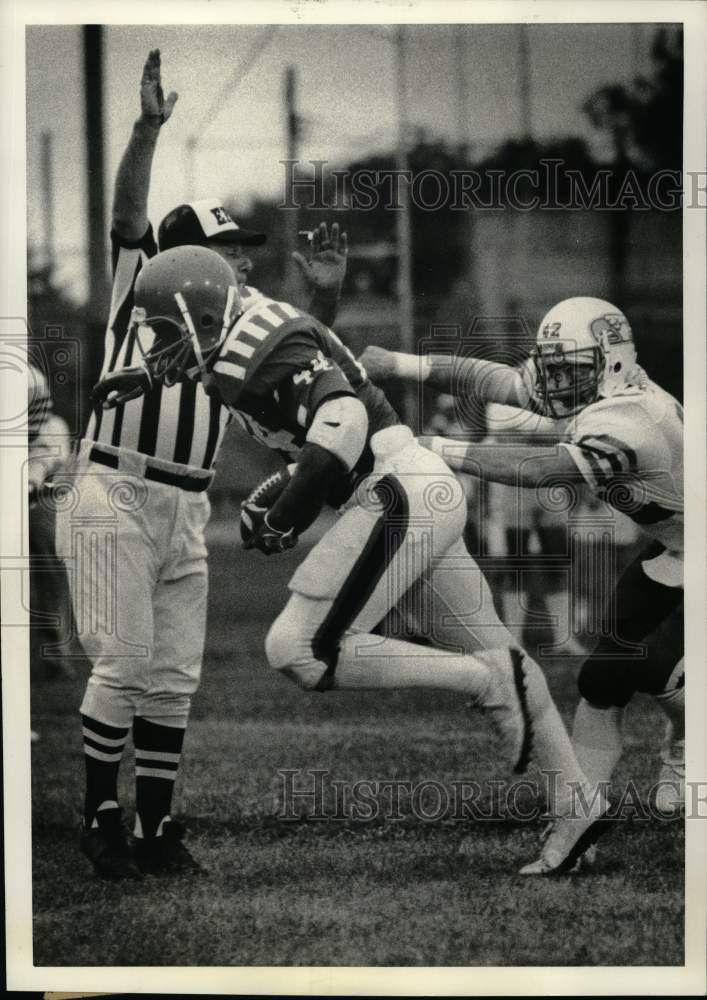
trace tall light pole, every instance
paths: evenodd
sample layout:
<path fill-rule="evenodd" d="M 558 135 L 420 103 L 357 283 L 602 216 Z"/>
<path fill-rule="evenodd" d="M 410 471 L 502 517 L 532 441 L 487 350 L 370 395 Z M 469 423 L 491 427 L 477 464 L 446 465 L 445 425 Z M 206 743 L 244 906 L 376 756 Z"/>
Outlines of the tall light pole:
<path fill-rule="evenodd" d="M 47 270 L 49 281 L 51 281 L 55 270 L 55 242 L 54 207 L 53 136 L 50 131 L 43 131 L 40 136 L 42 193 L 44 208 L 44 263 Z"/>
<path fill-rule="evenodd" d="M 184 149 L 185 156 L 184 157 L 186 202 L 192 202 L 196 197 L 196 159 L 198 140 L 198 135 L 192 134 L 186 138 Z"/>
<path fill-rule="evenodd" d="M 465 43 L 466 37 L 465 26 L 455 25 L 454 30 L 455 64 L 457 111 L 457 128 L 459 153 L 462 160 L 467 158 L 469 150 L 469 100 L 466 67 L 466 48 Z"/>
<path fill-rule="evenodd" d="M 521 123 L 521 138 L 529 141 L 532 137 L 533 131 L 531 97 L 531 81 L 530 48 L 528 25 L 524 24 L 520 26 L 519 51 L 519 103 Z"/>
<path fill-rule="evenodd" d="M 416 353 L 417 349 L 414 325 L 414 309 L 412 279 L 412 237 L 409 187 L 399 181 L 398 190 L 401 194 L 401 207 L 396 212 L 396 230 L 398 254 L 398 305 L 400 329 L 400 348 L 407 353 Z M 398 138 L 396 154 L 396 166 L 399 178 L 403 178 L 409 169 L 408 150 L 408 126 L 406 92 L 406 39 L 404 26 L 399 26 L 396 31 L 395 40 L 396 66 L 396 84 L 398 119 Z M 404 419 L 410 424 L 416 411 L 413 389 L 408 387 L 403 403 Z"/>
<path fill-rule="evenodd" d="M 106 239 L 103 98 L 103 37 L 101 25 L 88 24 L 83 27 L 84 82 L 86 134 L 86 163 L 88 198 L 88 240 L 89 300 L 91 309 L 96 316 L 104 317 L 108 296 Z"/>
<path fill-rule="evenodd" d="M 297 72 L 294 66 L 290 65 L 285 68 L 283 83 L 283 90 L 287 159 L 293 164 L 293 180 L 296 174 L 299 155 L 299 143 L 301 131 L 301 122 L 297 107 Z M 299 210 L 294 207 L 284 210 L 284 218 L 282 274 L 286 295 L 292 297 L 295 290 L 296 280 L 295 267 L 291 253 L 297 249 L 297 239 Z M 291 200 L 295 201 L 293 189 Z"/>

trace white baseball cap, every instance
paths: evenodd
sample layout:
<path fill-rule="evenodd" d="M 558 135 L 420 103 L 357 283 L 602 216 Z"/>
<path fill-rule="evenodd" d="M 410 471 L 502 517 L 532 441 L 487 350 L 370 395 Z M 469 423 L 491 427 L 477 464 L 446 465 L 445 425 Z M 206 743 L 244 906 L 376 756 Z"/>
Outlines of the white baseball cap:
<path fill-rule="evenodd" d="M 170 211 L 161 222 L 158 232 L 158 244 L 161 251 L 184 245 L 205 245 L 212 241 L 253 246 L 263 244 L 267 238 L 265 234 L 241 228 L 219 199 L 208 198 L 181 205 Z"/>

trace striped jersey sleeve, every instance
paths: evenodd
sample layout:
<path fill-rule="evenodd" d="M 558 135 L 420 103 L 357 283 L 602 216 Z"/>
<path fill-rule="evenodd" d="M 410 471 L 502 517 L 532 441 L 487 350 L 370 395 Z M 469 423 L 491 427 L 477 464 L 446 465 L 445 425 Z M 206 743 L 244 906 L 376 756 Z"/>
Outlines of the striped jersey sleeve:
<path fill-rule="evenodd" d="M 158 383 L 143 396 L 107 411 L 97 410 L 91 415 L 85 437 L 99 444 L 140 453 L 176 467 L 202 471 L 211 469 L 230 418 L 225 408 L 214 398 L 209 397 L 200 383 L 185 381 L 169 388 Z M 133 242 L 122 240 L 114 231 L 111 235 L 112 247 L 113 281 L 109 318 L 106 330 L 101 378 L 115 370 L 140 363 L 141 359 L 135 331 L 130 329 L 135 283 L 143 265 L 158 252 L 152 229 L 148 227 L 143 239 Z"/>
<path fill-rule="evenodd" d="M 662 446 L 660 435 L 651 437 L 649 431 L 630 409 L 623 413 L 610 414 L 605 410 L 588 408 L 577 416 L 568 429 L 568 440 L 561 445 L 568 451 L 588 485 L 596 493 L 600 493 L 615 481 L 640 477 L 646 468 L 653 468 L 660 460 L 658 453 Z"/>

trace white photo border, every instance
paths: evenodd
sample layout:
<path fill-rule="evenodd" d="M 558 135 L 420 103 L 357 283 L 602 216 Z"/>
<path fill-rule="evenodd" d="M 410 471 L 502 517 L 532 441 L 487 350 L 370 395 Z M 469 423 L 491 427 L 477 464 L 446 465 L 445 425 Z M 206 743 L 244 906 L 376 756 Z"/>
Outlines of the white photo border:
<path fill-rule="evenodd" d="M 705 967 L 707 864 L 707 822 L 686 822 L 685 967 L 518 968 L 297 968 L 123 967 L 39 968 L 32 966 L 32 926 L 29 669 L 27 630 L 2 627 L 7 989 L 15 990 L 316 995 L 561 995 L 662 994 L 705 995 Z M 3 223 L 0 250 L 0 322 L 4 325 L 26 315 L 25 26 L 33 24 L 77 24 L 99 20 L 105 25 L 250 23 L 320 24 L 325 23 L 619 23 L 683 22 L 685 62 L 684 173 L 699 172 L 705 185 L 707 100 L 707 6 L 703 3 L 651 0 L 586 0 L 582 2 L 481 0 L 382 2 L 374 0 L 208 0 L 173 0 L 168 4 L 107 0 L 99 5 L 73 0 L 62 3 L 5 0 L 0 11 L 2 22 L 1 202 Z M 688 743 L 687 777 L 693 788 L 707 789 L 704 763 L 707 759 L 706 538 L 705 529 L 707 332 L 705 326 L 705 191 L 701 209 L 684 207 L 684 343 L 686 462 L 686 652 L 690 673 L 687 711 Z M 17 555 L 17 525 L 24 523 L 17 484 L 26 458 L 26 443 L 3 438 L 0 519 L 2 621 L 11 613 L 23 575 Z M 17 401 L 27 399 L 23 374 L 1 371 L 0 420 L 16 411 Z"/>

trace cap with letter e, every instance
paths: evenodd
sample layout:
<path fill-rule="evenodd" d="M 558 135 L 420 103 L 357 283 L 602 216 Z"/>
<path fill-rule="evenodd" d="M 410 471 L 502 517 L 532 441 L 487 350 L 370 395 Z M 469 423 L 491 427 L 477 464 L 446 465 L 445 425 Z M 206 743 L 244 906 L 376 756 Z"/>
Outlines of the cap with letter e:
<path fill-rule="evenodd" d="M 184 245 L 207 245 L 210 241 L 251 246 L 263 244 L 267 238 L 265 234 L 241 228 L 219 199 L 202 199 L 186 204 L 179 205 L 168 213 L 160 224 L 158 234 L 158 246 L 161 251 Z"/>

